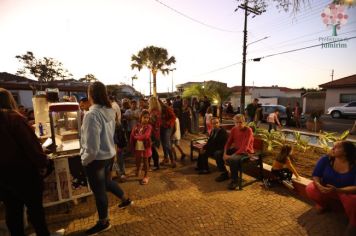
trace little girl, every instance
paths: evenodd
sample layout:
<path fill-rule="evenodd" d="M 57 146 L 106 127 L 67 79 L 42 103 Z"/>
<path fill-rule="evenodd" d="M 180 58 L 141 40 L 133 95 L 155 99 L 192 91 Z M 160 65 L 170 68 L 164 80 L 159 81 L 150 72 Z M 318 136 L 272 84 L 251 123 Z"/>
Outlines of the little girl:
<path fill-rule="evenodd" d="M 212 128 L 212 118 L 213 116 L 211 107 L 208 107 L 205 115 L 205 120 L 208 134 L 210 135 Z"/>
<path fill-rule="evenodd" d="M 148 110 L 143 110 L 139 119 L 140 123 L 135 126 L 131 133 L 130 140 L 131 147 L 135 154 L 136 160 L 136 174 L 137 178 L 140 174 L 141 166 L 142 159 L 144 164 L 144 178 L 139 182 L 143 185 L 148 184 L 148 158 L 152 155 L 151 146 L 152 146 L 151 141 L 151 134 L 152 128 L 149 123 L 150 117 Z"/>
<path fill-rule="evenodd" d="M 276 158 L 273 162 L 272 166 L 272 170 L 271 172 L 273 176 L 272 178 L 263 180 L 264 184 L 266 187 L 270 187 L 276 182 L 283 183 L 286 187 L 291 188 L 293 188 L 293 185 L 291 181 L 292 175 L 293 174 L 295 175 L 298 180 L 300 177 L 293 165 L 290 159 L 290 155 L 292 154 L 292 147 L 289 145 L 283 145 L 280 152 Z"/>

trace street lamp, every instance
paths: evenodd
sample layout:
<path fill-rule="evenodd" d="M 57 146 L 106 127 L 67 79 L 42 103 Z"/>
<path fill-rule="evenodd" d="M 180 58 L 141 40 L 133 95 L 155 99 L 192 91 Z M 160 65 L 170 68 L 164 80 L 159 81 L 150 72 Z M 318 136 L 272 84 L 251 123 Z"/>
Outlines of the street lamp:
<path fill-rule="evenodd" d="M 173 69 L 168 70 L 172 72 L 172 86 L 171 84 L 172 88 L 172 95 L 173 93 L 173 71 L 177 69 L 175 68 L 171 68 Z"/>

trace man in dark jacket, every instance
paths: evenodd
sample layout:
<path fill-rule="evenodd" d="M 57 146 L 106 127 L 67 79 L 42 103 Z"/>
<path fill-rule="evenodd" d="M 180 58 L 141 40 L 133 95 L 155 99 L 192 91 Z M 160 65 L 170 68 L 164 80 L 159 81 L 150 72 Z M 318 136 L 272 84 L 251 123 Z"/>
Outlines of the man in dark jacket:
<path fill-rule="evenodd" d="M 226 130 L 220 126 L 219 118 L 215 117 L 212 120 L 213 130 L 212 130 L 210 135 L 206 144 L 203 148 L 203 153 L 200 153 L 198 160 L 198 165 L 197 170 L 199 170 L 199 174 L 206 174 L 210 173 L 209 169 L 208 160 L 209 157 L 213 156 L 216 161 L 218 169 L 222 172 L 226 170 L 222 157 L 223 156 L 224 148 L 226 142 L 228 137 Z"/>

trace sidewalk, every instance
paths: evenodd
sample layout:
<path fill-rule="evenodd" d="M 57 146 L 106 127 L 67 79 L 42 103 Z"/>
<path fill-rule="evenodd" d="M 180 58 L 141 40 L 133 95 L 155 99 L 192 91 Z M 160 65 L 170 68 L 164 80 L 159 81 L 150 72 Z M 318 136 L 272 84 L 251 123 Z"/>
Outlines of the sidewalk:
<path fill-rule="evenodd" d="M 108 231 L 99 235 L 251 235 L 341 235 L 347 224 L 347 217 L 342 213 L 327 213 L 323 215 L 317 215 L 310 204 L 283 187 L 278 187 L 268 190 L 264 189 L 259 182 L 246 187 L 241 191 L 227 191 L 228 182 L 216 183 L 213 179 L 218 176 L 216 168 L 212 166 L 213 173 L 209 175 L 197 175 L 194 169 L 196 163 L 191 163 L 188 155 L 184 163 L 178 163 L 177 168 L 164 167 L 159 171 L 149 173 L 150 181 L 148 185 L 144 186 L 139 185 L 139 179 L 134 176 L 134 161 L 132 157 L 127 160 L 128 171 L 131 175 L 126 183 L 120 184 L 128 195 L 134 201 L 134 205 L 123 210 L 117 209 L 118 201 L 109 193 L 110 214 L 111 222 L 113 227 Z M 47 208 L 46 213 L 49 226 L 52 231 L 65 227 L 67 235 L 83 235 L 83 231 L 95 224 L 97 218 L 94 198 L 91 196 L 79 201 L 77 205 L 61 205 Z M 191 135 L 181 142 L 186 154 L 188 154 Z M 3 210 L 0 210 L 0 219 L 3 219 Z"/>

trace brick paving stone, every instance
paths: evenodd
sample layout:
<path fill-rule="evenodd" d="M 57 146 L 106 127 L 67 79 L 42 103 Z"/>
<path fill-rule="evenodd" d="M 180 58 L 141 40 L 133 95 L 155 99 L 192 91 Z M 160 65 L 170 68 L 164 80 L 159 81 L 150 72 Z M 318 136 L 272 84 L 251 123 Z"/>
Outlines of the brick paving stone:
<path fill-rule="evenodd" d="M 110 214 L 112 229 L 100 235 L 170 235 L 254 235 L 341 235 L 347 224 L 347 219 L 343 213 L 327 213 L 323 215 L 317 215 L 310 204 L 302 200 L 292 192 L 282 187 L 277 187 L 266 191 L 259 182 L 246 187 L 241 191 L 231 191 L 227 190 L 228 181 L 217 183 L 213 179 L 219 175 L 214 166 L 210 167 L 214 172 L 209 175 L 197 175 L 194 169 L 196 163 L 191 163 L 188 156 L 184 163 L 178 162 L 178 168 L 163 167 L 160 171 L 149 172 L 150 180 L 148 185 L 142 187 L 139 183 L 139 178 L 129 177 L 128 181 L 120 184 L 128 196 L 135 201 L 133 205 L 125 209 L 118 209 L 119 200 L 109 193 Z M 95 224 L 97 216 L 93 195 L 84 200 L 80 200 L 77 205 L 69 204 L 46 208 L 46 214 L 49 227 L 53 230 L 65 227 L 67 235 L 83 235 L 83 231 Z M 134 173 L 134 161 L 131 157 L 126 160 L 128 173 Z M 186 154 L 189 154 L 189 139 L 193 136 L 189 136 L 181 142 Z M 0 207 L 0 220 L 3 219 L 3 209 Z"/>

